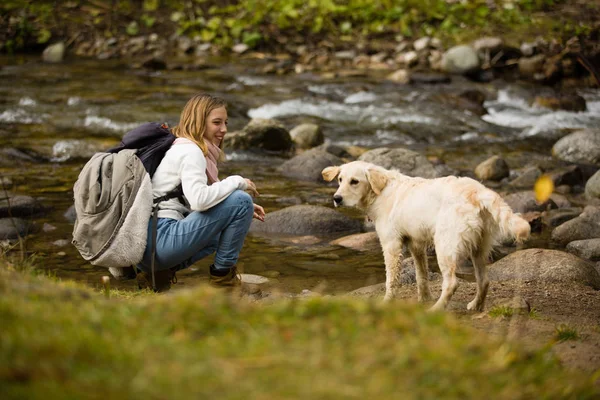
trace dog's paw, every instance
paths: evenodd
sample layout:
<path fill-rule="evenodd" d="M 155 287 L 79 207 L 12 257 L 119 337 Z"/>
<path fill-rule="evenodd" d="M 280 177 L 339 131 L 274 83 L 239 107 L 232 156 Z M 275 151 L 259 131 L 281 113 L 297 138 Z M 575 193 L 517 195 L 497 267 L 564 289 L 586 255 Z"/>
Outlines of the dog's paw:
<path fill-rule="evenodd" d="M 470 302 L 469 302 L 467 306 L 467 310 L 472 311 L 482 312 L 484 307 L 482 306 L 484 305 L 483 302 L 478 302 L 477 299 L 475 299 Z"/>

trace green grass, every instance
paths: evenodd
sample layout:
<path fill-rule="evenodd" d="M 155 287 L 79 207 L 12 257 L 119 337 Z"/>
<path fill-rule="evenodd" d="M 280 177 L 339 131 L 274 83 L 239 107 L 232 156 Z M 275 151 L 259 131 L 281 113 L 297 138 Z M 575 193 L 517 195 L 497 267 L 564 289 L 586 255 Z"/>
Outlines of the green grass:
<path fill-rule="evenodd" d="M 450 315 L 425 312 L 422 308 L 397 302 L 392 304 L 348 298 L 318 298 L 274 301 L 270 304 L 250 304 L 205 287 L 164 295 L 145 293 L 132 299 L 111 291 L 111 299 L 106 299 L 100 290 L 94 291 L 71 282 L 57 282 L 42 276 L 12 272 L 0 267 L 0 385 L 3 399 L 166 399 L 278 399 L 301 398 L 319 399 L 432 398 L 456 399 L 493 397 L 497 399 L 555 398 L 590 399 L 597 395 L 590 377 L 563 369 L 552 355 L 545 351 L 529 351 L 471 329 Z"/>
<path fill-rule="evenodd" d="M 576 329 L 567 324 L 559 324 L 555 329 L 555 339 L 560 342 L 567 341 L 571 341 L 578 340 L 580 336 Z"/>
<path fill-rule="evenodd" d="M 489 310 L 489 315 L 494 318 L 499 317 L 511 317 L 514 315 L 515 311 L 512 307 L 506 306 L 496 306 Z"/>

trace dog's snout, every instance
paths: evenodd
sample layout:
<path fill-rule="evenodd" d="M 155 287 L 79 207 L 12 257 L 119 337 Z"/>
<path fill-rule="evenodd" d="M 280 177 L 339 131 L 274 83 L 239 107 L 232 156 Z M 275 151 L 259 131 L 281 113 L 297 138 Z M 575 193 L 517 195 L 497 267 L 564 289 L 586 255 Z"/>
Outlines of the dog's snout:
<path fill-rule="evenodd" d="M 341 204 L 343 199 L 341 195 L 337 195 L 337 194 L 333 196 L 334 203 L 335 205 L 339 205 Z"/>

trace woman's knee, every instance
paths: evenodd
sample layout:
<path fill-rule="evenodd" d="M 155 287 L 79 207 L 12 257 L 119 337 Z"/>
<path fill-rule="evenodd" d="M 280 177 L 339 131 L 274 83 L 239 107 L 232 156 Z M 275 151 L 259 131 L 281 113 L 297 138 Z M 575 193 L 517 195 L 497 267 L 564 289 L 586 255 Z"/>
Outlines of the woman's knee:
<path fill-rule="evenodd" d="M 253 202 L 252 198 L 249 194 L 245 192 L 240 190 L 235 190 L 227 199 L 227 201 L 241 208 L 245 211 L 253 211 Z"/>

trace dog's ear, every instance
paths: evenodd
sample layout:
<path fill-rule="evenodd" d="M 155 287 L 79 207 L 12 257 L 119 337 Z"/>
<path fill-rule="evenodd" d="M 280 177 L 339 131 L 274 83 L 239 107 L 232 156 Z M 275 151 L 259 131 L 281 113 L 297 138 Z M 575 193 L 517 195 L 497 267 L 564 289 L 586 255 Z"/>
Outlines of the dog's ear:
<path fill-rule="evenodd" d="M 331 166 L 324 169 L 323 168 L 322 175 L 323 179 L 328 182 L 331 181 L 336 178 L 340 171 L 340 167 L 336 166 Z"/>
<path fill-rule="evenodd" d="M 372 189 L 375 194 L 379 195 L 386 185 L 387 185 L 388 179 L 384 172 L 374 168 L 370 168 L 366 170 L 367 178 Z"/>

